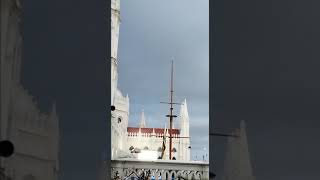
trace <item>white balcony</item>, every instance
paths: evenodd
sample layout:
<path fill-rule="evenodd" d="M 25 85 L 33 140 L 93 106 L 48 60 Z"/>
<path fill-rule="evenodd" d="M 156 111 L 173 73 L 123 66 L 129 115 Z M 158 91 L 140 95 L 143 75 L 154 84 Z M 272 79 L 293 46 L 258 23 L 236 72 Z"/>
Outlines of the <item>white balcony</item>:
<path fill-rule="evenodd" d="M 175 180 L 181 179 L 181 180 L 185 179 L 190 180 L 209 180 L 209 162 L 190 161 L 162 160 L 150 161 L 134 159 L 120 159 L 118 160 L 113 160 L 111 163 L 111 177 L 114 179 L 123 179 L 130 180 L 133 176 L 135 180 L 143 174 L 144 174 L 144 177 L 148 176 L 150 177 L 145 179 L 166 180 L 166 179 L 170 180 L 174 179 Z"/>

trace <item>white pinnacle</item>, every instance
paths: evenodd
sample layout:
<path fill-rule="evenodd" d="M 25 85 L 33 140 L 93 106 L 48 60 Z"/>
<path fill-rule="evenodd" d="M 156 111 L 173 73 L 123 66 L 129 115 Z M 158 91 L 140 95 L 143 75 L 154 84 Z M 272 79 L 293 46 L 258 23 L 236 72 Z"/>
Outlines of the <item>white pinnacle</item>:
<path fill-rule="evenodd" d="M 146 128 L 146 122 L 144 112 L 144 110 L 142 110 L 140 122 L 140 128 Z"/>
<path fill-rule="evenodd" d="M 182 132 L 181 136 L 189 136 L 189 117 L 187 103 L 186 98 L 182 104 L 181 103 L 180 112 L 180 128 Z"/>
<path fill-rule="evenodd" d="M 252 169 L 248 147 L 247 141 L 246 130 L 246 126 L 244 121 L 241 121 L 240 128 L 241 129 L 237 129 L 236 135 L 240 135 L 239 136 L 238 138 L 230 137 L 228 139 L 228 143 L 225 162 L 225 170 L 223 180 L 231 180 L 235 179 L 240 180 L 253 180 L 255 179 L 252 173 Z"/>

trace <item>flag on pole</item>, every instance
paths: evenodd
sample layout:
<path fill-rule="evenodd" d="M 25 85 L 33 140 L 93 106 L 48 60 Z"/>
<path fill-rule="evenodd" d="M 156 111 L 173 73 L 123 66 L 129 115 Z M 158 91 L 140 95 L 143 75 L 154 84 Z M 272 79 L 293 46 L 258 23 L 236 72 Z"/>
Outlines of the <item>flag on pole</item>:
<path fill-rule="evenodd" d="M 165 125 L 163 136 L 162 150 L 161 159 L 163 159 L 165 153 L 166 147 L 166 127 Z"/>

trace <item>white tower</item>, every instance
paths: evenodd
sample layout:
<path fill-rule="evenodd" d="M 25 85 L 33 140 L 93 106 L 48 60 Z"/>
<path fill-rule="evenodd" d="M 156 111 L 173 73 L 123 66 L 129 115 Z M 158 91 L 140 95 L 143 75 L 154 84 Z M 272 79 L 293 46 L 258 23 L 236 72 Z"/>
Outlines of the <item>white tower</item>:
<path fill-rule="evenodd" d="M 127 133 L 128 122 L 129 114 L 129 95 L 123 96 L 122 92 L 118 88 L 118 57 L 117 53 L 118 53 L 119 30 L 120 24 L 120 0 L 111 0 L 111 59 L 111 104 L 115 106 L 116 110 L 112 114 L 111 125 L 111 129 L 112 133 L 111 134 L 112 158 L 115 158 L 126 149 Z"/>
<path fill-rule="evenodd" d="M 240 127 L 241 128 L 237 130 L 236 134 L 240 136 L 239 138 L 229 137 L 225 163 L 225 171 L 223 180 L 235 180 L 233 179 L 242 180 L 253 180 L 255 179 L 252 173 L 252 168 L 250 160 L 249 152 L 248 148 L 246 132 L 246 126 L 244 121 L 241 121 Z"/>
<path fill-rule="evenodd" d="M 180 136 L 183 137 L 180 142 L 180 159 L 183 160 L 189 161 L 190 159 L 190 138 L 186 138 L 189 137 L 190 137 L 189 130 L 189 119 L 187 103 L 186 98 L 182 104 L 181 103 L 180 114 L 180 132 L 181 130 Z"/>
<path fill-rule="evenodd" d="M 15 1 L 0 1 L 0 8 L 1 6 L 0 17 L 1 28 L 0 31 L 0 88 L 1 86 L 0 97 L 1 102 L 0 111 L 0 139 L 7 139 L 7 130 L 9 115 L 9 108 L 11 99 L 12 89 L 14 85 L 20 82 L 20 73 L 21 57 L 22 41 L 22 37 L 20 31 L 20 22 L 21 20 L 20 13 L 22 13 L 22 8 L 19 0 Z"/>
<path fill-rule="evenodd" d="M 117 70 L 118 58 L 118 44 L 119 38 L 120 18 L 120 0 L 111 0 L 111 102 L 112 106 L 114 104 L 114 100 L 117 88 L 118 74 Z"/>

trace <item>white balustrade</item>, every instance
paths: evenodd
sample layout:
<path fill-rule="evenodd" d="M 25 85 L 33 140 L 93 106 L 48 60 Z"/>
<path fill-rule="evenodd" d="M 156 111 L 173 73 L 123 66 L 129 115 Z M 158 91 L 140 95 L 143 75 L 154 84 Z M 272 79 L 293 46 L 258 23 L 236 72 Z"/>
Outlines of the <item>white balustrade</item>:
<path fill-rule="evenodd" d="M 140 176 L 143 172 L 146 176 L 149 172 L 150 175 L 155 177 L 156 180 L 166 180 L 166 179 L 170 180 L 174 179 L 176 180 L 180 179 L 193 180 L 193 179 L 198 180 L 209 180 L 209 166 L 208 162 L 190 161 L 176 161 L 164 160 L 148 161 L 144 161 L 136 159 L 120 159 L 118 160 L 113 160 L 111 164 L 111 174 L 113 179 L 117 175 L 121 179 L 132 179 L 129 177 L 135 177 Z"/>

